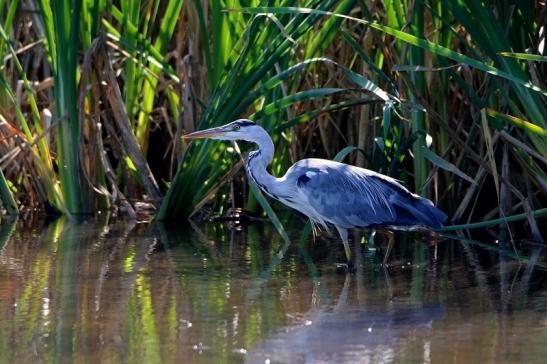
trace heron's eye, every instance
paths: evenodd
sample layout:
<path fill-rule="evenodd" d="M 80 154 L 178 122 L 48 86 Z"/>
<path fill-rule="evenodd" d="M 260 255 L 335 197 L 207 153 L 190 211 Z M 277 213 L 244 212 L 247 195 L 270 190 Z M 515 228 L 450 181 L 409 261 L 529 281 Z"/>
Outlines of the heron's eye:
<path fill-rule="evenodd" d="M 237 124 L 233 126 L 232 130 L 234 131 L 238 131 L 240 129 L 240 125 Z"/>

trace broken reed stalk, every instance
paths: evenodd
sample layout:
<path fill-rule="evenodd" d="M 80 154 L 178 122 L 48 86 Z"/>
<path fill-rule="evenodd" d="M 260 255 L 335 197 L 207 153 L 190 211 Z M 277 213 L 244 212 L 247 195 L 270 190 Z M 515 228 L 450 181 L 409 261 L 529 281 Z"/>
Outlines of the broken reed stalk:
<path fill-rule="evenodd" d="M 110 106 L 116 126 L 120 134 L 122 144 L 122 148 L 137 170 L 142 184 L 152 201 L 155 207 L 159 207 L 163 197 L 161 192 L 142 151 L 132 130 L 125 107 L 119 86 L 113 70 L 106 46 L 103 38 L 97 48 L 93 62 L 92 62 L 97 72 L 98 80 L 102 80 L 101 85 L 102 99 Z"/>
<path fill-rule="evenodd" d="M 99 101 L 101 98 L 101 93 L 98 83 L 99 78 L 95 68 L 90 65 L 98 49 L 101 46 L 102 38 L 98 38 L 92 42 L 84 57 L 81 74 L 80 94 L 79 103 L 79 116 L 81 125 L 83 125 L 85 120 L 85 99 L 90 81 L 91 85 L 92 100 L 95 101 L 93 110 L 95 115 L 90 118 L 91 133 L 96 142 L 97 155 L 101 163 L 103 175 L 111 185 L 112 193 L 103 185 L 95 187 L 90 179 L 91 177 L 85 172 L 89 183 L 98 194 L 105 196 L 109 199 L 110 205 L 118 202 L 131 219 L 137 219 L 137 214 L 119 187 L 118 182 L 104 146 L 102 134 L 102 126 L 100 122 L 100 109 Z"/>

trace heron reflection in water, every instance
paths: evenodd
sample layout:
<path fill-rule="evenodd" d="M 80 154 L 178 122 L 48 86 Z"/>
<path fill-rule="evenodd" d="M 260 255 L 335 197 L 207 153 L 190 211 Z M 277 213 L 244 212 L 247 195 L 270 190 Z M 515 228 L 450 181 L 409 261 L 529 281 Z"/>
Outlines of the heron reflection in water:
<path fill-rule="evenodd" d="M 368 228 L 383 227 L 408 230 L 441 228 L 447 216 L 429 200 L 412 193 L 393 178 L 362 168 L 329 160 L 311 158 L 298 161 L 288 169 L 285 175 L 279 178 L 273 176 L 266 170 L 274 156 L 274 145 L 269 135 L 262 127 L 247 119 L 240 119 L 222 126 L 184 135 L 184 139 L 201 139 L 205 138 L 232 141 L 243 140 L 257 144 L 259 149 L 250 153 L 247 160 L 246 167 L 249 176 L 267 195 L 304 214 L 315 224 L 327 229 L 329 225 L 335 226 L 343 242 L 349 270 L 353 269 L 348 239 L 348 228 Z M 390 247 L 393 240 L 391 236 Z"/>

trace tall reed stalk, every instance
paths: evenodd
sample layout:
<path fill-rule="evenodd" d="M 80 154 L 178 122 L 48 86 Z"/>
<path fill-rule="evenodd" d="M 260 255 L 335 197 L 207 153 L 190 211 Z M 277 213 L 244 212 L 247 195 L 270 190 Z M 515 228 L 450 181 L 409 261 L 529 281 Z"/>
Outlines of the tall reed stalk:
<path fill-rule="evenodd" d="M 414 178 L 414 190 L 423 195 L 428 196 L 427 192 L 422 190 L 426 181 L 428 173 L 427 162 L 424 156 L 425 138 L 425 132 L 426 128 L 425 121 L 425 114 L 422 110 L 412 109 L 411 114 L 412 131 L 415 133 L 422 131 L 417 138 L 412 147 L 413 154 Z M 410 26 L 412 34 L 420 38 L 424 38 L 424 0 L 416 0 L 413 5 Z M 426 93 L 425 74 L 420 72 L 414 72 L 410 74 L 410 82 L 414 85 L 414 89 L 409 90 L 410 98 L 411 102 L 418 103 L 418 99 L 415 94 L 416 92 L 425 97 Z M 409 51 L 409 64 L 417 66 L 424 66 L 425 57 L 423 48 L 413 47 Z"/>
<path fill-rule="evenodd" d="M 82 1 L 78 0 L 62 0 L 50 2 L 49 0 L 40 0 L 40 10 L 45 25 L 49 52 L 51 58 L 55 84 L 55 116 L 58 120 L 57 133 L 57 161 L 62 191 L 68 211 L 72 214 L 90 213 L 89 190 L 84 182 L 80 157 L 80 127 L 78 118 L 77 101 L 78 90 L 77 83 L 79 42 Z"/>

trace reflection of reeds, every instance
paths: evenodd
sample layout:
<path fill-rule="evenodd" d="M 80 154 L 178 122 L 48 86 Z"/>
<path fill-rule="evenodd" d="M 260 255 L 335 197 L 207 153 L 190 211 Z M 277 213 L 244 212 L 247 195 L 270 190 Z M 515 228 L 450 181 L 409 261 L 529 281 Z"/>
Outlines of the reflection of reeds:
<path fill-rule="evenodd" d="M 449 241 L 438 245 L 440 260 L 435 274 L 425 258 L 429 250 L 411 235 L 401 234 L 395 251 L 396 261 L 390 268 L 391 279 L 375 264 L 359 266 L 357 274 L 343 276 L 335 272 L 330 243 L 305 239 L 299 244 L 286 244 L 272 228 L 259 223 L 246 227 L 244 232 L 234 232 L 222 227 L 209 227 L 199 238 L 187 230 L 135 224 L 118 224 L 107 226 L 59 219 L 53 222 L 37 236 L 23 230 L 13 231 L 13 225 L 3 224 L 0 233 L 0 337 L 0 361 L 90 361 L 105 362 L 134 361 L 161 362 L 200 361 L 200 349 L 207 359 L 217 362 L 234 357 L 234 351 L 243 348 L 250 352 L 255 347 L 276 338 L 278 333 L 304 327 L 321 332 L 322 323 L 349 336 L 359 328 L 351 325 L 361 321 L 372 324 L 372 317 L 392 328 L 385 333 L 396 335 L 405 324 L 415 335 L 416 325 L 428 323 L 437 310 L 429 311 L 427 303 L 446 303 L 448 325 L 458 324 L 449 317 L 470 313 L 501 309 L 512 304 L 526 305 L 529 298 L 544 295 L 544 287 L 530 284 L 538 269 L 546 270 L 540 251 L 534 251 L 532 256 L 515 256 L 511 250 L 487 251 L 492 246 L 468 239 Z M 468 319 L 456 329 L 470 331 Z M 296 224 L 291 231 L 298 237 L 302 225 Z M 492 270 L 485 266 L 485 260 L 494 262 Z M 367 250 L 370 246 L 357 244 L 358 249 Z M 460 305 L 473 298 L 474 305 Z M 502 269 L 496 262 L 507 259 Z M 378 326 L 372 326 L 373 334 L 378 333 Z M 523 289 L 507 289 L 509 285 Z M 530 325 L 538 324 L 530 317 Z"/>
<path fill-rule="evenodd" d="M 17 216 L 13 217 L 14 216 L 8 216 L 8 217 L 2 220 L 2 223 L 0 227 L 0 253 L 11 237 L 17 225 L 18 220 Z"/>

